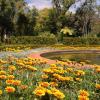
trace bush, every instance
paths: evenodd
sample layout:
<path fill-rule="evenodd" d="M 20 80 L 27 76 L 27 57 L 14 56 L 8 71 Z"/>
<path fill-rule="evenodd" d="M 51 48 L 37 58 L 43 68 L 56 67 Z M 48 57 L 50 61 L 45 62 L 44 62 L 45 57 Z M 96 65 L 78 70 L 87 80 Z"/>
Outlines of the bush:
<path fill-rule="evenodd" d="M 57 39 L 53 37 L 48 37 L 34 36 L 21 36 L 19 37 L 11 37 L 11 44 L 32 44 L 39 45 L 43 44 L 44 46 L 44 44 L 49 45 L 56 44 L 57 43 Z"/>
<path fill-rule="evenodd" d="M 73 38 L 64 38 L 63 40 L 63 44 L 66 45 L 83 45 L 81 46 L 88 45 L 100 45 L 100 38 L 85 38 L 81 37 L 83 38 L 79 37 L 81 38 L 75 37 Z"/>
<path fill-rule="evenodd" d="M 41 37 L 54 38 L 56 38 L 55 35 L 47 31 L 48 32 L 42 32 L 38 35 Z"/>

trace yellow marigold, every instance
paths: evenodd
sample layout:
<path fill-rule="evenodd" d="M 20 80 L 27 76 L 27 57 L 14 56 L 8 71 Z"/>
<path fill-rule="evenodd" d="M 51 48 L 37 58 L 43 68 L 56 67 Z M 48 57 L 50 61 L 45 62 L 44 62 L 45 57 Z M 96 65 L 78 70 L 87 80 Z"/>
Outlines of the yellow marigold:
<path fill-rule="evenodd" d="M 97 68 L 96 71 L 98 73 L 100 73 L 100 68 Z"/>
<path fill-rule="evenodd" d="M 8 77 L 5 75 L 0 75 L 0 79 L 6 79 Z"/>
<path fill-rule="evenodd" d="M 37 90 L 33 92 L 35 95 L 40 96 L 44 96 L 45 94 L 46 93 L 42 90 Z"/>
<path fill-rule="evenodd" d="M 8 86 L 5 88 L 6 92 L 10 93 L 15 92 L 15 88 L 10 86 Z"/>
<path fill-rule="evenodd" d="M 30 70 L 33 71 L 37 71 L 37 68 L 33 67 L 29 65 L 25 66 Z"/>
<path fill-rule="evenodd" d="M 55 73 L 50 69 L 44 69 L 43 72 L 49 74 Z"/>
<path fill-rule="evenodd" d="M 85 72 L 81 70 L 77 70 L 76 73 L 76 75 L 80 76 L 85 75 Z"/>
<path fill-rule="evenodd" d="M 50 67 L 50 69 L 57 69 L 57 68 L 56 64 L 51 64 Z"/>
<path fill-rule="evenodd" d="M 73 72 L 73 68 L 67 68 L 67 70 L 65 71 L 69 72 Z"/>
<path fill-rule="evenodd" d="M 58 74 L 54 74 L 52 75 L 56 78 L 59 78 L 61 76 Z"/>
<path fill-rule="evenodd" d="M 39 84 L 44 87 L 48 87 L 49 85 L 49 83 L 47 82 L 40 82 Z"/>
<path fill-rule="evenodd" d="M 75 81 L 77 81 L 81 82 L 83 80 L 80 78 L 75 78 Z"/>
<path fill-rule="evenodd" d="M 44 79 L 47 79 L 48 77 L 48 75 L 42 75 L 43 80 Z"/>
<path fill-rule="evenodd" d="M 50 86 L 55 87 L 59 85 L 55 82 L 50 82 L 50 84 L 49 82 Z"/>
<path fill-rule="evenodd" d="M 17 68 L 13 65 L 11 65 L 8 67 L 10 71 L 15 71 L 16 69 Z"/>
<path fill-rule="evenodd" d="M 65 70 L 58 70 L 59 75 L 60 74 L 64 74 L 65 72 Z"/>
<path fill-rule="evenodd" d="M 98 89 L 100 89 L 100 84 L 96 84 L 95 88 L 96 87 Z"/>
<path fill-rule="evenodd" d="M 73 81 L 73 78 L 71 77 L 65 77 L 65 81 Z"/>
<path fill-rule="evenodd" d="M 2 71 L 4 70 L 0 71 L 0 75 L 5 75 L 6 73 L 6 71 Z"/>
<path fill-rule="evenodd" d="M 51 91 L 52 93 L 59 92 L 59 90 L 55 88 L 51 88 Z"/>
<path fill-rule="evenodd" d="M 46 88 L 46 93 L 51 94 L 52 94 L 51 90 L 47 89 Z"/>
<path fill-rule="evenodd" d="M 89 93 L 88 92 L 84 90 L 80 90 L 79 93 L 81 96 L 89 96 Z"/>
<path fill-rule="evenodd" d="M 56 92 L 53 93 L 53 94 L 56 98 L 61 99 L 63 99 L 65 96 L 62 92 L 58 91 Z"/>
<path fill-rule="evenodd" d="M 36 88 L 33 92 L 35 95 L 40 96 L 44 96 L 46 92 L 46 89 L 40 86 Z"/>
<path fill-rule="evenodd" d="M 0 90 L 0 95 L 2 95 L 2 90 Z"/>
<path fill-rule="evenodd" d="M 90 99 L 86 96 L 83 96 L 79 95 L 78 98 L 78 100 L 88 100 Z"/>
<path fill-rule="evenodd" d="M 21 85 L 21 81 L 19 80 L 14 80 L 13 82 L 13 86 L 14 85 L 18 86 Z"/>
<path fill-rule="evenodd" d="M 52 64 L 49 66 L 53 67 L 57 67 L 56 64 Z"/>
<path fill-rule="evenodd" d="M 20 66 L 24 66 L 24 63 L 21 62 L 19 63 L 20 62 L 16 63 Z"/>
<path fill-rule="evenodd" d="M 16 77 L 12 75 L 8 75 L 7 78 L 10 79 L 14 79 Z"/>
<path fill-rule="evenodd" d="M 11 85 L 9 84 L 13 84 L 14 80 L 6 80 L 6 84 Z"/>

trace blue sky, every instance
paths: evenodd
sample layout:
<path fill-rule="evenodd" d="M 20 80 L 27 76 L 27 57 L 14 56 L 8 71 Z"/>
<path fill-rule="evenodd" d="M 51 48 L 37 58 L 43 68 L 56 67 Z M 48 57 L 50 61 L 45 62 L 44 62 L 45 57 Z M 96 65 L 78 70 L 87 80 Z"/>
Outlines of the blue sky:
<path fill-rule="evenodd" d="M 25 0 L 28 4 L 30 7 L 34 6 L 39 9 L 47 8 L 51 7 L 51 0 Z"/>
<path fill-rule="evenodd" d="M 51 3 L 52 0 L 24 0 L 28 3 L 28 7 L 29 6 L 32 8 L 34 6 L 39 9 L 47 8 L 51 7 L 52 4 Z M 81 0 L 81 2 L 76 2 L 75 4 L 77 9 L 81 4 L 81 3 L 85 1 L 86 0 Z M 69 10 L 73 12 L 75 12 L 75 10 L 76 10 L 74 5 L 72 5 L 72 8 L 71 6 Z M 97 4 L 100 4 L 100 0 L 97 0 Z M 75 0 L 77 1 L 79 0 Z"/>

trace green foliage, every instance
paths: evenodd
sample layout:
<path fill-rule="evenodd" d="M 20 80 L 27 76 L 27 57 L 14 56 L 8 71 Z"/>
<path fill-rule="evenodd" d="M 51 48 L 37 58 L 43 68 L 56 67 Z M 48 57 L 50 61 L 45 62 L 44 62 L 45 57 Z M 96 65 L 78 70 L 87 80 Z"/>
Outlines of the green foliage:
<path fill-rule="evenodd" d="M 56 38 L 54 34 L 52 34 L 49 32 L 42 32 L 38 35 L 41 37 L 54 38 Z"/>
<path fill-rule="evenodd" d="M 76 37 L 74 38 L 64 38 L 63 40 L 63 44 L 68 45 L 78 45 L 82 46 L 89 45 L 100 45 L 100 38 L 89 38 L 79 37 L 81 38 Z"/>
<path fill-rule="evenodd" d="M 26 44 L 40 45 L 45 44 L 46 45 L 50 45 L 58 43 L 57 42 L 56 38 L 54 37 L 50 37 L 36 36 L 24 36 L 20 37 L 11 37 L 11 44 L 24 44 L 28 45 Z"/>

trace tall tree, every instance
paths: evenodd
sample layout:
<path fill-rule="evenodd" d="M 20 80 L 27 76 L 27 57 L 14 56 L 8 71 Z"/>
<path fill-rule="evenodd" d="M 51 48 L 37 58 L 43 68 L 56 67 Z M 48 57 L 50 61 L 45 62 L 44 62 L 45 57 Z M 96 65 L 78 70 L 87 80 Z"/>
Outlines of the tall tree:
<path fill-rule="evenodd" d="M 67 10 L 71 7 L 71 5 L 75 3 L 76 0 L 52 0 L 53 7 L 55 8 L 57 16 L 61 14 L 62 13 L 64 13 L 65 14 Z"/>
<path fill-rule="evenodd" d="M 94 10 L 95 6 L 94 3 L 95 5 L 95 1 L 93 0 L 85 0 L 85 1 L 82 6 L 78 9 L 77 8 L 76 17 L 76 21 L 77 31 L 78 29 L 80 34 L 81 33 L 80 35 L 87 34 L 90 32 L 92 27 L 91 27 L 93 20 L 95 12 Z"/>
<path fill-rule="evenodd" d="M 14 23 L 14 19 L 17 11 L 18 11 L 17 6 L 17 4 L 19 1 L 24 2 L 24 0 L 18 0 L 20 1 L 16 0 L 0 0 L 0 24 L 1 38 L 2 43 L 4 41 L 4 37 L 5 35 L 9 35 L 9 33 L 11 33 L 13 31 L 14 27 L 13 28 Z"/>

